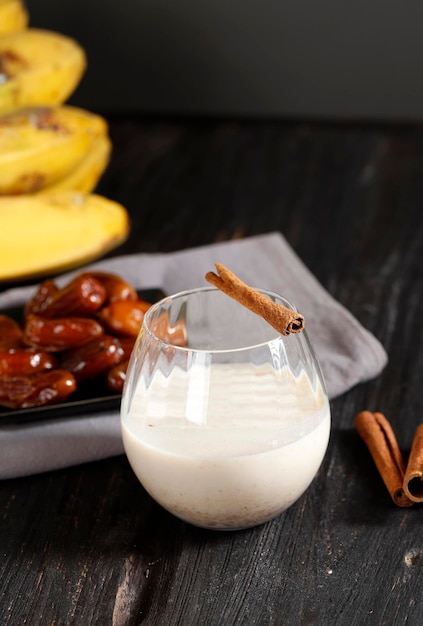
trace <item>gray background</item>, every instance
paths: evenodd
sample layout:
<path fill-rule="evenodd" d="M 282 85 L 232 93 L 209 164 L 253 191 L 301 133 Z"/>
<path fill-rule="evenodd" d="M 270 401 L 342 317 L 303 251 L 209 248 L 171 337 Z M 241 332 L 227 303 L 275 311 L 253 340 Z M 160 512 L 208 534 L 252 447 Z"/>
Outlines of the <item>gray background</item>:
<path fill-rule="evenodd" d="M 284 0 L 113 0 L 27 0 L 32 26 L 55 29 L 76 38 L 86 50 L 89 63 L 88 70 L 71 102 L 102 111 L 135 111 L 147 113 L 232 115 L 286 117 L 420 120 L 423 116 L 423 4 L 422 0 L 349 2 L 330 0 L 288 2 Z"/>

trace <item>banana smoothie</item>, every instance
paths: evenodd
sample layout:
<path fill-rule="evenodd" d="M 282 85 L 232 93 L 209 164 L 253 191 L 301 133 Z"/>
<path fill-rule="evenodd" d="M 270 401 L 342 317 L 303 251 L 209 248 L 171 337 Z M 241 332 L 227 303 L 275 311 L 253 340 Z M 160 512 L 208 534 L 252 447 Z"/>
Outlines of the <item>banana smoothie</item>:
<path fill-rule="evenodd" d="M 296 377 L 287 367 L 276 371 L 268 365 L 256 366 L 250 363 L 217 364 L 188 373 L 177 367 L 168 375 L 155 376 L 151 384 L 158 386 L 151 395 L 147 394 L 143 378 L 139 379 L 131 404 L 122 416 L 122 434 L 126 453 L 133 470 L 148 493 L 166 509 L 183 520 L 199 526 L 220 529 L 236 529 L 256 525 L 270 520 L 294 503 L 310 485 L 323 459 L 328 443 L 330 427 L 330 412 L 327 397 L 318 379 L 312 384 L 304 372 Z"/>

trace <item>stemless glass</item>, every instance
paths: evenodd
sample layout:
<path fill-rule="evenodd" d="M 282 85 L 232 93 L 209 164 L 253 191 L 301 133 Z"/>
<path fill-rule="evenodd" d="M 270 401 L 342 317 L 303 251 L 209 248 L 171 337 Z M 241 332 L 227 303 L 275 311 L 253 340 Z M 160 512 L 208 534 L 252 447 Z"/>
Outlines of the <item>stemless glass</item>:
<path fill-rule="evenodd" d="M 246 528 L 266 522 L 281 513 L 302 495 L 316 475 L 327 448 L 330 429 L 329 403 L 322 374 L 305 331 L 283 337 L 260 317 L 214 287 L 206 287 L 179 293 L 161 300 L 147 312 L 130 360 L 122 399 L 121 416 L 122 436 L 127 457 L 142 486 L 162 506 L 176 516 L 196 526 L 224 530 Z M 267 297 L 290 308 L 295 308 L 280 295 L 262 290 Z"/>

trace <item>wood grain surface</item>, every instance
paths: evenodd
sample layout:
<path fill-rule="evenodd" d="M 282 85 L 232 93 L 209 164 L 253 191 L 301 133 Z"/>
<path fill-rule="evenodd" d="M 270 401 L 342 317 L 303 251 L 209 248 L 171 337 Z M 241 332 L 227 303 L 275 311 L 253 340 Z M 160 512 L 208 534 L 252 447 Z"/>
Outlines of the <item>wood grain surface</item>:
<path fill-rule="evenodd" d="M 114 149 L 112 161 L 97 191 L 128 206 L 132 219 L 132 234 L 118 254 L 140 251 L 165 251 L 279 230 L 326 289 L 381 341 L 390 356 L 388 366 L 376 380 L 362 384 L 332 402 L 333 425 L 329 449 L 316 480 L 300 500 L 274 521 L 247 531 L 221 533 L 194 528 L 168 515 L 145 494 L 123 457 L 46 474 L 0 482 L 0 621 L 2 625 L 220 626 L 257 625 L 318 626 L 419 625 L 423 624 L 423 508 L 399 509 L 393 505 L 353 424 L 355 414 L 365 408 L 384 412 L 392 424 L 403 452 L 407 456 L 415 429 L 423 418 L 423 128 L 417 126 L 329 124 L 290 122 L 109 119 Z"/>

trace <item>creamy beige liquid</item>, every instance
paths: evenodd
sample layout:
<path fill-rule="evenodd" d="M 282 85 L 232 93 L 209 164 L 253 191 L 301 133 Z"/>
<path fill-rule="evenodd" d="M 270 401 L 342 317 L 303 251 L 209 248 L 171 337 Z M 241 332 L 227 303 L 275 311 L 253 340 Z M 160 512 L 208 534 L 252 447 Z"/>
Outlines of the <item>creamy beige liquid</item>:
<path fill-rule="evenodd" d="M 224 529 L 242 528 L 265 522 L 283 511 L 299 498 L 312 481 L 321 463 L 328 444 L 330 425 L 330 412 L 327 398 L 318 382 L 315 390 L 304 373 L 296 379 L 287 368 L 276 372 L 268 366 L 255 367 L 249 364 L 221 365 L 193 369 L 189 378 L 181 369 L 175 369 L 168 378 L 161 375 L 154 378 L 150 391 L 154 390 L 154 394 L 147 394 L 142 379 L 138 384 L 129 413 L 122 416 L 122 435 L 127 456 L 135 473 L 149 494 L 166 509 L 186 521 L 204 527 Z"/>

